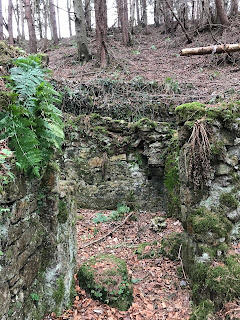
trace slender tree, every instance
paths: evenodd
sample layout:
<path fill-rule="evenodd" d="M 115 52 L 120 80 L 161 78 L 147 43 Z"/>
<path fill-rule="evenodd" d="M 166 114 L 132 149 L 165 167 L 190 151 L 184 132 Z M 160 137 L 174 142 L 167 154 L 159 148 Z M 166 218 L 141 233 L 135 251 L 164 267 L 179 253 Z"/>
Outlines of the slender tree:
<path fill-rule="evenodd" d="M 91 59 L 91 55 L 88 46 L 86 28 L 84 14 L 82 2 L 82 0 L 73 0 L 74 13 L 75 17 L 75 28 L 77 41 L 78 53 L 78 60 L 81 61 L 88 61 Z"/>
<path fill-rule="evenodd" d="M 0 40 L 3 40 L 4 39 L 3 32 L 3 22 L 2 7 L 2 0 L 0 0 Z"/>
<path fill-rule="evenodd" d="M 52 30 L 53 41 L 55 45 L 57 45 L 59 40 L 58 37 L 57 27 L 56 18 L 56 14 L 55 9 L 54 0 L 49 0 L 50 17 L 50 19 Z"/>
<path fill-rule="evenodd" d="M 130 45 L 131 43 L 129 32 L 128 27 L 129 29 L 128 11 L 128 7 L 127 0 L 119 0 L 117 1 L 118 11 L 118 17 L 122 31 L 122 36 L 123 44 L 126 45 Z"/>
<path fill-rule="evenodd" d="M 37 43 L 35 29 L 34 25 L 33 20 L 31 9 L 30 0 L 24 0 L 25 10 L 25 15 L 27 20 L 29 35 L 29 49 L 31 53 L 37 53 Z"/>
<path fill-rule="evenodd" d="M 238 13 L 238 0 L 231 0 L 231 8 L 230 13 L 231 11 L 231 16 L 236 16 Z"/>
<path fill-rule="evenodd" d="M 72 22 L 71 15 L 71 0 L 67 0 L 67 9 L 68 17 L 69 29 L 70 37 L 72 37 L 72 31 L 71 20 Z"/>
<path fill-rule="evenodd" d="M 142 10 L 141 24 L 143 28 L 147 28 L 147 5 L 146 0 L 141 0 Z"/>
<path fill-rule="evenodd" d="M 95 0 L 94 2 L 95 10 L 96 30 L 97 53 L 97 58 L 101 67 L 106 67 L 109 63 L 109 57 L 107 47 L 107 9 L 106 0 Z"/>
<path fill-rule="evenodd" d="M 13 33 L 13 25 L 12 21 L 13 7 L 12 0 L 8 0 L 8 26 L 9 40 L 9 44 L 13 45 L 14 44 Z"/>
<path fill-rule="evenodd" d="M 23 5 L 23 3 L 24 5 L 23 0 L 20 0 L 20 8 L 21 24 L 21 36 L 23 41 L 25 38 L 25 30 L 24 26 L 25 14 Z"/>
<path fill-rule="evenodd" d="M 60 20 L 59 5 L 59 1 L 57 0 L 57 12 L 58 26 L 58 34 L 60 40 L 61 38 L 61 27 Z"/>
<path fill-rule="evenodd" d="M 224 4 L 223 0 L 215 0 L 216 9 L 217 11 L 217 15 L 221 23 L 221 24 L 226 25 L 230 24 L 229 23 L 229 20 L 226 12 L 224 6 Z"/>
<path fill-rule="evenodd" d="M 85 15 L 86 27 L 87 31 L 91 31 L 92 26 L 91 25 L 91 0 L 85 0 Z"/>
<path fill-rule="evenodd" d="M 18 35 L 17 38 L 18 43 L 21 37 L 20 28 L 20 15 L 19 4 L 19 0 L 16 0 L 16 5 L 17 6 L 13 7 L 13 11 L 15 16 L 15 19 L 17 23 L 17 33 Z"/>
<path fill-rule="evenodd" d="M 135 19 L 135 14 L 136 0 L 131 0 L 130 3 L 130 28 L 132 35 L 133 33 L 133 31 Z"/>

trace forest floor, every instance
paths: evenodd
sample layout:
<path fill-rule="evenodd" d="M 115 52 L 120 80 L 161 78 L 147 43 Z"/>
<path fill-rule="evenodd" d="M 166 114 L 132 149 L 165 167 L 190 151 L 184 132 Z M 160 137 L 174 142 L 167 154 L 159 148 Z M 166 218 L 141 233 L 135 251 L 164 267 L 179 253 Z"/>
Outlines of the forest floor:
<path fill-rule="evenodd" d="M 235 53 L 231 55 L 225 54 L 194 56 L 184 57 L 179 54 L 181 50 L 186 47 L 195 47 L 211 45 L 218 43 L 239 43 L 240 24 L 237 20 L 228 28 L 223 30 L 213 29 L 211 33 L 207 32 L 198 34 L 190 45 L 186 45 L 186 41 L 180 32 L 177 37 L 170 37 L 160 33 L 159 29 L 149 27 L 149 34 L 137 33 L 133 36 L 133 45 L 129 47 L 124 47 L 121 43 L 121 34 L 113 31 L 108 37 L 108 50 L 110 55 L 111 63 L 109 67 L 105 69 L 97 68 L 95 59 L 81 66 L 77 61 L 77 51 L 75 39 L 63 39 L 58 48 L 47 52 L 50 58 L 50 62 L 49 66 L 53 73 L 53 77 L 56 81 L 65 83 L 63 84 L 73 90 L 77 87 L 79 83 L 87 83 L 92 80 L 103 79 L 126 80 L 141 79 L 147 81 L 155 81 L 161 84 L 168 79 L 176 82 L 179 87 L 178 93 L 172 92 L 170 99 L 178 104 L 194 101 L 198 101 L 206 103 L 214 103 L 218 101 L 235 100 L 240 96 L 239 78 L 240 72 L 240 53 Z M 94 37 L 91 37 L 90 46 L 91 51 L 95 56 L 96 50 Z M 168 98 L 168 94 L 164 97 L 163 93 L 163 98 Z"/>
<path fill-rule="evenodd" d="M 112 32 L 109 36 L 109 50 L 111 61 L 110 66 L 104 70 L 96 66 L 96 59 L 81 66 L 77 61 L 77 51 L 75 39 L 63 39 L 57 48 L 47 52 L 50 58 L 49 68 L 53 70 L 52 78 L 73 90 L 81 83 L 85 83 L 102 78 L 127 81 L 140 78 L 147 81 L 155 81 L 161 84 L 168 78 L 176 82 L 180 89 L 178 93 L 172 92 L 171 101 L 175 101 L 176 106 L 182 103 L 197 101 L 214 104 L 219 101 L 239 100 L 240 94 L 239 80 L 240 76 L 240 54 L 236 53 L 230 56 L 226 54 L 184 57 L 180 56 L 180 50 L 186 47 L 194 47 L 205 46 L 220 43 L 239 43 L 240 23 L 237 21 L 228 28 L 223 30 L 215 29 L 210 33 L 198 33 L 191 45 L 186 45 L 185 39 L 182 34 L 173 38 L 160 33 L 158 29 L 149 28 L 149 34 L 137 33 L 133 38 L 133 46 L 124 48 L 121 43 L 121 34 Z M 161 212 L 154 213 L 144 212 L 139 213 L 137 221 L 129 221 L 101 241 L 95 244 L 91 242 L 107 234 L 114 228 L 115 224 L 109 223 L 93 224 L 92 219 L 97 211 L 81 210 L 78 215 L 82 217 L 77 223 L 78 253 L 78 265 L 80 265 L 93 255 L 101 253 L 115 254 L 119 257 L 125 259 L 134 282 L 134 302 L 128 311 L 122 312 L 94 300 L 80 288 L 76 286 L 77 295 L 71 310 L 67 310 L 62 316 L 58 317 L 53 313 L 44 319 L 62 319 L 86 320 L 91 319 L 128 320 L 132 319 L 137 320 L 145 319 L 152 320 L 188 319 L 191 312 L 190 290 L 185 279 L 179 278 L 177 270 L 182 265 L 180 260 L 174 262 L 163 256 L 154 256 L 143 260 L 135 252 L 138 245 L 147 242 L 144 253 L 154 251 L 160 244 L 161 239 L 168 234 L 182 231 L 181 223 L 172 219 L 167 219 L 167 227 L 164 231 L 157 233 L 150 229 L 150 219 L 155 215 L 161 215 Z M 234 305 L 229 304 L 216 319 L 224 319 L 225 312 L 231 317 L 231 310 L 236 309 Z M 95 41 L 92 36 L 90 43 L 91 52 L 95 55 Z M 153 241 L 157 241 L 157 245 L 152 245 Z M 185 287 L 180 285 L 186 283 Z"/>
<path fill-rule="evenodd" d="M 188 319 L 191 312 L 191 304 L 188 285 L 186 279 L 179 277 L 177 269 L 181 267 L 181 261 L 172 261 L 162 255 L 155 254 L 160 248 L 162 239 L 174 232 L 180 232 L 183 230 L 180 221 L 166 218 L 167 228 L 160 232 L 156 232 L 151 229 L 150 220 L 156 216 L 164 216 L 164 212 L 159 212 L 153 213 L 141 211 L 136 214 L 136 220 L 128 219 L 121 227 L 122 221 L 117 221 L 105 223 L 93 223 L 93 219 L 99 211 L 109 216 L 110 211 L 80 210 L 78 214 L 77 229 L 78 253 L 78 266 L 85 262 L 94 255 L 103 254 L 113 254 L 125 260 L 127 264 L 128 270 L 132 277 L 134 302 L 128 311 L 120 311 L 107 305 L 92 299 L 77 284 L 76 289 L 77 295 L 71 310 L 67 310 L 61 317 L 56 318 L 54 314 L 45 319 L 70 319 L 77 320 L 104 319 L 113 320 L 117 319 L 122 320 L 141 320 L 146 319 L 153 320 Z M 96 243 L 93 242 L 103 236 L 107 237 Z M 121 226 L 115 231 L 109 234 L 116 226 Z"/>

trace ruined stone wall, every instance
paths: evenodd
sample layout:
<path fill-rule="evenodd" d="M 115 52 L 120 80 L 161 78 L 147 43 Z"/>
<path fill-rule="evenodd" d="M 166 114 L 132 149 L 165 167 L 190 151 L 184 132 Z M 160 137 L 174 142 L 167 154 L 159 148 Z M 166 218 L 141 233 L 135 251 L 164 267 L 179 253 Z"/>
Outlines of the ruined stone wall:
<path fill-rule="evenodd" d="M 76 241 L 75 220 L 76 208 L 74 187 L 60 177 L 57 164 L 52 162 L 41 181 L 33 180 L 29 181 L 24 175 L 16 175 L 15 180 L 7 185 L 0 198 L 0 207 L 1 213 L 0 224 L 0 316 L 2 320 L 10 319 L 29 320 L 42 319 L 45 313 L 54 311 L 58 313 L 71 302 L 70 296 L 71 288 L 74 288 L 73 276 L 76 269 Z"/>
<path fill-rule="evenodd" d="M 80 116 L 76 118 L 68 117 L 66 128 L 66 143 L 64 149 L 64 157 L 65 175 L 77 183 L 77 199 L 78 207 L 97 209 L 115 209 L 117 205 L 124 202 L 132 208 L 144 210 L 162 210 L 166 209 L 166 190 L 164 186 L 164 172 L 165 158 L 171 134 L 171 125 L 167 123 L 162 122 L 157 123 L 145 118 L 135 123 L 130 123 L 100 116 L 95 113 L 90 116 Z"/>

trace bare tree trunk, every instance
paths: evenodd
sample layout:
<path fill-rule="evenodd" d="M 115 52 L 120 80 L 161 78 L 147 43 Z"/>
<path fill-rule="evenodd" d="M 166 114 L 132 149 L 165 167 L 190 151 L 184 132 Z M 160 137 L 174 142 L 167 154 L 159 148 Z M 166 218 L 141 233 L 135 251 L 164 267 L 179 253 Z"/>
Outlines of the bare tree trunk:
<path fill-rule="evenodd" d="M 231 8 L 230 12 L 231 16 L 236 16 L 238 13 L 238 0 L 231 0 Z"/>
<path fill-rule="evenodd" d="M 3 30 L 3 22 L 2 7 L 2 0 L 0 0 L 0 40 L 3 40 L 4 39 Z"/>
<path fill-rule="evenodd" d="M 190 48 L 182 49 L 180 53 L 181 56 L 200 55 L 210 54 L 221 53 L 229 53 L 236 52 L 240 51 L 240 44 L 224 44 L 220 45 L 203 47 Z"/>
<path fill-rule="evenodd" d="M 17 23 L 17 32 L 18 36 L 17 37 L 17 41 L 19 42 L 21 37 L 20 28 L 20 14 L 19 5 L 19 1 L 17 0 L 16 2 L 16 6 L 17 7 L 13 8 L 14 16 L 15 14 L 15 19 Z"/>
<path fill-rule="evenodd" d="M 126 46 L 131 44 L 128 27 L 129 22 L 128 21 L 128 11 L 127 0 L 118 0 L 117 2 L 118 8 L 118 12 L 120 16 L 118 18 L 120 21 L 120 23 L 122 31 L 122 40 L 124 45 L 126 45 Z"/>
<path fill-rule="evenodd" d="M 43 39 L 43 33 L 42 26 L 41 15 L 40 4 L 40 0 L 37 0 L 36 3 L 36 17 L 38 29 L 39 33 L 40 39 Z"/>
<path fill-rule="evenodd" d="M 91 26 L 91 1 L 89 0 L 85 0 L 85 15 L 86 27 L 87 31 L 91 31 L 92 27 Z"/>
<path fill-rule="evenodd" d="M 68 17 L 69 29 L 70 37 L 72 37 L 72 33 L 71 18 L 71 12 L 70 14 L 71 10 L 71 0 L 67 0 L 67 7 Z"/>
<path fill-rule="evenodd" d="M 9 40 L 9 44 L 12 45 L 14 44 L 13 33 L 13 26 L 12 19 L 13 7 L 12 0 L 8 0 L 8 26 Z"/>
<path fill-rule="evenodd" d="M 215 0 L 215 3 L 217 12 L 217 16 L 219 17 L 221 24 L 226 25 L 230 24 L 229 23 L 229 22 L 226 12 L 224 8 L 224 4 L 223 0 Z"/>
<path fill-rule="evenodd" d="M 47 0 L 44 0 L 43 5 L 44 3 L 44 50 L 47 50 L 48 44 L 47 32 L 48 26 L 48 9 Z"/>
<path fill-rule="evenodd" d="M 155 0 L 154 3 L 154 19 L 155 27 L 159 27 L 160 25 L 160 0 Z"/>
<path fill-rule="evenodd" d="M 142 11 L 141 24 L 143 28 L 147 28 L 147 7 L 146 0 L 141 0 L 142 6 Z"/>
<path fill-rule="evenodd" d="M 20 0 L 20 8 L 21 24 L 21 36 L 22 40 L 25 40 L 25 32 L 24 23 L 25 15 L 23 5 L 23 0 Z"/>
<path fill-rule="evenodd" d="M 107 49 L 107 11 L 106 0 L 96 0 L 94 1 L 95 9 L 96 30 L 97 54 L 97 56 L 99 63 L 101 67 L 106 67 L 109 63 L 109 57 Z"/>
<path fill-rule="evenodd" d="M 133 34 L 134 25 L 135 19 L 135 12 L 136 0 L 131 0 L 130 7 L 130 26 L 131 34 Z"/>
<path fill-rule="evenodd" d="M 59 9 L 59 5 L 58 0 L 57 1 L 57 11 L 58 25 L 58 38 L 61 39 L 61 32 L 60 27 L 61 29 L 60 20 Z"/>
<path fill-rule="evenodd" d="M 50 18 L 50 22 L 52 27 L 53 39 L 54 44 L 57 45 L 58 43 L 58 34 L 57 30 L 56 15 L 54 3 L 54 0 L 49 0 Z"/>
<path fill-rule="evenodd" d="M 31 53 L 37 53 L 37 43 L 35 29 L 34 25 L 31 11 L 30 0 L 24 0 L 25 10 L 25 15 L 27 20 L 29 35 L 29 49 Z"/>
<path fill-rule="evenodd" d="M 136 0 L 136 11 L 137 21 L 137 25 L 140 25 L 140 13 L 139 4 L 139 0 Z"/>
<path fill-rule="evenodd" d="M 78 51 L 78 60 L 81 61 L 88 61 L 91 59 L 91 55 L 88 46 L 87 38 L 85 21 L 83 8 L 82 1 L 83 0 L 73 0 L 74 11 L 75 17 L 75 28 L 77 41 Z"/>

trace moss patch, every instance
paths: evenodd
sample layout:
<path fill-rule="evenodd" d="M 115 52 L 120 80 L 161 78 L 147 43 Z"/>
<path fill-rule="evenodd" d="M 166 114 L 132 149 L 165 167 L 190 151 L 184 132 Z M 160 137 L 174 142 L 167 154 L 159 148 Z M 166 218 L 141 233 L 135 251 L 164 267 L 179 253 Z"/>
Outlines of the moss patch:
<path fill-rule="evenodd" d="M 221 206 L 225 206 L 233 210 L 237 209 L 239 202 L 236 197 L 232 192 L 228 192 L 230 193 L 222 193 L 220 196 L 219 201 Z"/>
<path fill-rule="evenodd" d="M 57 217 L 59 222 L 61 223 L 65 223 L 67 221 L 68 217 L 69 213 L 68 215 L 68 211 L 67 204 L 63 201 L 65 200 L 59 200 L 58 209 L 58 213 Z"/>
<path fill-rule="evenodd" d="M 131 280 L 130 276 L 128 275 L 126 263 L 124 260 L 120 259 L 113 255 L 98 255 L 100 256 L 94 257 L 87 262 L 83 264 L 80 268 L 78 272 L 77 277 L 79 281 L 79 285 L 84 289 L 89 292 L 94 299 L 98 299 L 120 310 L 127 310 L 131 306 L 133 299 L 132 292 L 133 292 Z"/>
<path fill-rule="evenodd" d="M 65 286 L 63 277 L 61 277 L 57 279 L 57 288 L 53 293 L 53 297 L 57 305 L 60 305 L 64 297 L 65 291 Z"/>
<path fill-rule="evenodd" d="M 193 311 L 190 317 L 190 320 L 207 320 L 210 314 L 211 315 L 214 311 L 214 303 L 210 300 L 203 300 L 199 305 L 194 307 L 193 310 Z"/>

